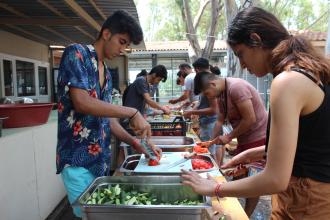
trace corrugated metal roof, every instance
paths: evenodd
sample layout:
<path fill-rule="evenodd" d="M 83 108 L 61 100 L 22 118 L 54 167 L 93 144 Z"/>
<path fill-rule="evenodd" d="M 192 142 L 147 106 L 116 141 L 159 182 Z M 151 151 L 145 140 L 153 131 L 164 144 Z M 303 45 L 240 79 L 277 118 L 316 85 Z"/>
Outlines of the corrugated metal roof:
<path fill-rule="evenodd" d="M 132 54 L 136 53 L 145 52 L 178 52 L 180 51 L 185 52 L 188 50 L 189 42 L 187 41 L 156 41 L 152 42 L 145 42 L 146 47 L 144 48 L 146 49 L 139 49 L 133 50 Z M 326 41 L 327 33 L 325 32 L 318 32 L 308 31 L 304 30 L 306 31 L 290 31 L 291 34 L 296 35 L 301 35 L 305 37 L 309 40 L 313 42 L 324 42 Z M 214 50 L 219 51 L 226 50 L 227 46 L 226 41 L 222 40 L 216 40 L 214 46 Z M 201 48 L 204 48 L 205 44 L 205 41 L 201 41 Z"/>
<path fill-rule="evenodd" d="M 74 42 L 83 43 L 91 43 L 95 40 L 99 30 L 105 19 L 115 11 L 121 9 L 125 10 L 138 20 L 137 10 L 133 0 L 61 0 L 1 0 L 0 5 L 0 29 L 10 32 L 47 45 L 55 44 L 64 46 Z M 137 46 L 131 45 L 135 48 L 145 49 L 144 41 Z"/>
<path fill-rule="evenodd" d="M 145 42 L 146 48 L 143 50 L 136 49 L 134 52 L 145 51 L 151 51 L 149 52 L 156 51 L 186 51 L 188 50 L 189 42 L 187 41 L 157 41 L 153 42 Z M 226 42 L 222 40 L 216 40 L 214 46 L 214 50 L 225 50 L 227 49 Z M 202 41 L 201 44 L 202 49 L 205 45 L 205 41 Z"/>
<path fill-rule="evenodd" d="M 306 30 L 293 31 L 293 30 L 289 32 L 293 35 L 301 35 L 307 38 L 308 40 L 313 41 L 326 41 L 327 35 L 327 33 L 325 32 L 318 32 Z"/>

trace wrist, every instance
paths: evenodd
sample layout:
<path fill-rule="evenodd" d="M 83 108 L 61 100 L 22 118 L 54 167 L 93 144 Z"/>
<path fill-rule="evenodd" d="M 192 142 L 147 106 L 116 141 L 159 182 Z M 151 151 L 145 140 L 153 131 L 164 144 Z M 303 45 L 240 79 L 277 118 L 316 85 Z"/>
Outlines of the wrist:
<path fill-rule="evenodd" d="M 215 196 L 219 198 L 220 198 L 224 197 L 221 195 L 222 186 L 222 183 L 218 183 L 215 188 L 214 191 Z"/>
<path fill-rule="evenodd" d="M 228 143 L 231 142 L 232 138 L 233 139 L 232 133 L 230 133 L 224 136 L 228 139 Z"/>
<path fill-rule="evenodd" d="M 139 140 L 137 139 L 133 139 L 133 140 L 131 144 L 132 147 L 136 150 L 138 148 L 139 144 Z"/>

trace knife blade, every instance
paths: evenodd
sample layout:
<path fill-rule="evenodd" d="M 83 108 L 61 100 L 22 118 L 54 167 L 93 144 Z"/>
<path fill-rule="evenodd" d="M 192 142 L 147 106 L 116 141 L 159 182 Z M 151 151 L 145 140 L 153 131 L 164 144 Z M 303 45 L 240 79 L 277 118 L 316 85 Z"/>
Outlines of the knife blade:
<path fill-rule="evenodd" d="M 190 159 L 183 158 L 175 162 L 170 164 L 163 169 L 170 169 L 175 167 L 187 161 L 188 160 Z"/>
<path fill-rule="evenodd" d="M 165 167 L 164 169 L 170 169 L 180 165 L 180 164 L 184 163 L 189 160 L 194 156 L 197 155 L 196 152 L 194 152 L 190 154 L 183 156 L 185 157 L 172 163 Z"/>
<path fill-rule="evenodd" d="M 149 158 L 155 160 L 157 160 L 157 156 L 155 154 L 149 146 L 146 139 L 141 139 L 140 142 L 141 140 L 141 145 L 142 145 L 149 155 Z"/>

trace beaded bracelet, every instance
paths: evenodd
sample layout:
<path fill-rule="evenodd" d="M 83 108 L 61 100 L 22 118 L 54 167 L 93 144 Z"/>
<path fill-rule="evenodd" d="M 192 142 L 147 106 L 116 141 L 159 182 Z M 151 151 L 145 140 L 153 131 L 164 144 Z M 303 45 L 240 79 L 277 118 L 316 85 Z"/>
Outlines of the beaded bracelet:
<path fill-rule="evenodd" d="M 130 116 L 128 121 L 130 122 L 136 115 L 139 111 L 137 109 L 136 111 L 131 117 Z"/>
<path fill-rule="evenodd" d="M 222 183 L 218 183 L 216 187 L 215 188 L 214 194 L 215 192 L 216 197 L 221 198 L 222 197 L 220 193 L 220 188 L 221 190 Z"/>

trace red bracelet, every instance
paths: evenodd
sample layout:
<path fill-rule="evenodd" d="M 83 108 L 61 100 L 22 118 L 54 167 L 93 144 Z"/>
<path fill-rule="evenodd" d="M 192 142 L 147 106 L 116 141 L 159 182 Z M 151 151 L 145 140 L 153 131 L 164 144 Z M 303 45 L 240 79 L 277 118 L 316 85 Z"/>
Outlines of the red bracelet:
<path fill-rule="evenodd" d="M 215 186 L 215 191 L 214 192 L 216 197 L 220 198 L 223 196 L 220 195 L 220 191 L 222 184 L 223 183 L 218 183 L 216 187 Z"/>
<path fill-rule="evenodd" d="M 134 139 L 131 145 L 134 149 L 137 149 L 139 144 L 139 140 L 138 139 Z"/>

